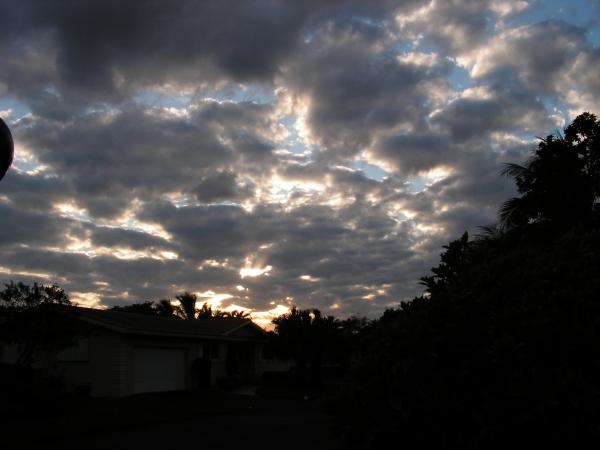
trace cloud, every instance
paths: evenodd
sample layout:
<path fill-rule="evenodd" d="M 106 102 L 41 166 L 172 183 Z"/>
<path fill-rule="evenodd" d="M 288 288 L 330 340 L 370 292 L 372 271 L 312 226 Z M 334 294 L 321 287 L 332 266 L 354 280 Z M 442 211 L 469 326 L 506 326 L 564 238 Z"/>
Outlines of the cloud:
<path fill-rule="evenodd" d="M 472 76 L 478 79 L 485 79 L 497 84 L 506 86 L 515 83 L 532 91 L 558 95 L 563 91 L 566 74 L 580 54 L 588 52 L 584 28 L 569 24 L 561 20 L 551 20 L 507 30 L 492 38 L 486 47 L 477 52 L 474 59 L 466 63 L 471 69 Z"/>
<path fill-rule="evenodd" d="M 0 185 L 0 279 L 53 283 L 100 307 L 171 297 L 186 290 L 208 299 L 221 299 L 220 308 L 236 304 L 264 317 L 293 303 L 346 317 L 353 312 L 379 317 L 384 309 L 420 294 L 419 279 L 438 263 L 442 245 L 493 220 L 502 201 L 515 195 L 514 183 L 498 175 L 504 162 L 523 162 L 536 145 L 535 136 L 545 136 L 599 103 L 597 23 L 578 19 L 597 14 L 585 4 L 562 14 L 550 4 L 519 1 L 370 0 L 199 2 L 189 0 L 120 2 L 5 0 L 0 6 L 2 61 L 0 69 L 0 106 L 15 137 L 15 164 Z"/>

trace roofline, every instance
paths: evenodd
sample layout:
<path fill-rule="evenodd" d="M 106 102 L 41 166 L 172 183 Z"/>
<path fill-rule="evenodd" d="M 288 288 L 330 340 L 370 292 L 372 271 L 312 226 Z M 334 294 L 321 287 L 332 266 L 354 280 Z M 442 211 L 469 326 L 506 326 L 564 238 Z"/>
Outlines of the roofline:
<path fill-rule="evenodd" d="M 217 335 L 191 333 L 175 333 L 159 331 L 149 331 L 137 329 L 133 330 L 109 324 L 105 322 L 92 319 L 85 317 L 79 316 L 78 319 L 91 324 L 95 325 L 121 333 L 131 335 L 142 335 L 157 336 L 172 337 L 189 338 L 201 340 L 215 340 L 238 341 L 254 342 L 259 343 L 266 342 L 267 337 L 266 332 L 251 321 L 240 325 L 225 333 Z M 248 325 L 248 323 L 257 328 L 264 333 L 264 337 L 236 336 L 229 336 L 229 333 Z"/>
<path fill-rule="evenodd" d="M 261 332 L 261 334 L 265 337 L 267 337 L 267 332 L 256 324 L 251 320 L 247 318 L 248 322 L 240 324 L 240 325 L 226 332 L 221 334 L 223 336 L 227 336 L 231 333 L 240 329 L 243 327 L 248 326 L 248 323 L 255 329 Z"/>

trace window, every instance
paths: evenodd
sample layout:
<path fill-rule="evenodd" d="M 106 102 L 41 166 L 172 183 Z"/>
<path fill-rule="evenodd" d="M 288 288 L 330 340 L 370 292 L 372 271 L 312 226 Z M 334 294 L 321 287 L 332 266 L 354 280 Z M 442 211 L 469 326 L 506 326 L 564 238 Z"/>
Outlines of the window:
<path fill-rule="evenodd" d="M 79 338 L 77 344 L 58 353 L 58 361 L 67 361 L 84 362 L 89 360 L 88 353 L 89 343 L 88 338 Z"/>
<path fill-rule="evenodd" d="M 206 357 L 210 357 L 210 359 L 215 360 L 219 360 L 219 344 L 217 343 L 205 343 L 203 346 L 203 356 Z"/>

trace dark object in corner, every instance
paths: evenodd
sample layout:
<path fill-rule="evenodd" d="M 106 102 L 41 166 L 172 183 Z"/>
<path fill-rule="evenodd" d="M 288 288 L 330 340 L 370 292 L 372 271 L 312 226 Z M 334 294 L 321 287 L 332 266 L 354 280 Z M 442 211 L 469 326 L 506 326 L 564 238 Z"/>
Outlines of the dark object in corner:
<path fill-rule="evenodd" d="M 7 172 L 13 161 L 14 153 L 14 144 L 12 136 L 10 131 L 8 127 L 2 119 L 0 119 L 0 180 L 5 176 Z"/>

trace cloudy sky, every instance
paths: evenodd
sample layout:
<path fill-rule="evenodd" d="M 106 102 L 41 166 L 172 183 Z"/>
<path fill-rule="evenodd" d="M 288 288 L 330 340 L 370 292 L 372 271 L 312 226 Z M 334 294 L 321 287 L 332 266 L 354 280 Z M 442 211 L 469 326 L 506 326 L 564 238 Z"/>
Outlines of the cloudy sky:
<path fill-rule="evenodd" d="M 438 263 L 442 245 L 494 220 L 500 203 L 516 193 L 512 182 L 498 176 L 504 162 L 523 162 L 536 144 L 536 138 L 562 128 L 583 111 L 600 112 L 600 2 L 596 0 L 220 0 L 216 1 L 97 0 L 3 0 L 0 5 L 0 115 L 11 128 L 15 142 L 15 163 L 0 185 L 0 281 L 56 283 L 81 305 L 101 307 L 168 298 L 188 290 L 217 307 L 247 309 L 263 324 L 295 303 L 344 318 L 355 312 L 378 318 L 384 309 L 422 293 L 417 280 Z"/>

